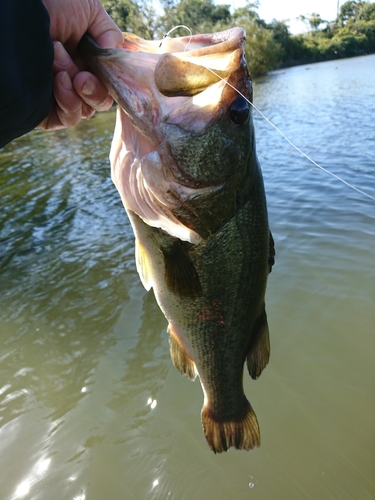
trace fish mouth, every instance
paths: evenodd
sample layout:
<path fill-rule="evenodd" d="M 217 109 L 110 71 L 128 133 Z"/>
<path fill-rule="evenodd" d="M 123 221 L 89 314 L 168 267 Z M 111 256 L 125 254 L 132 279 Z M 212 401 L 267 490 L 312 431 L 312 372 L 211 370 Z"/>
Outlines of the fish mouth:
<path fill-rule="evenodd" d="M 149 41 L 130 33 L 124 33 L 124 39 L 121 47 L 117 49 L 101 49 L 87 33 L 81 41 L 78 49 L 94 72 L 104 83 L 114 99 L 128 116 L 132 124 L 145 136 L 158 142 L 158 124 L 163 123 L 173 123 L 197 133 L 201 132 L 216 119 L 223 106 L 223 94 L 236 92 L 227 83 L 236 88 L 246 65 L 244 58 L 245 31 L 241 28 L 233 28 L 219 33 L 188 36 Z"/>

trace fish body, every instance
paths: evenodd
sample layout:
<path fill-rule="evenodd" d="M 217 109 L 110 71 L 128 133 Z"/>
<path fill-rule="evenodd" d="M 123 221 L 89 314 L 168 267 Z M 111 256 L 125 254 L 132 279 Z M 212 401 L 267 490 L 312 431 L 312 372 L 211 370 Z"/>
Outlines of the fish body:
<path fill-rule="evenodd" d="M 243 367 L 246 360 L 251 378 L 256 379 L 269 361 L 270 348 L 265 303 L 267 278 L 274 260 L 274 247 L 268 224 L 266 200 L 260 167 L 256 156 L 254 130 L 251 113 L 252 85 L 244 57 L 245 32 L 238 27 L 221 33 L 148 42 L 126 33 L 121 49 L 100 49 L 87 36 L 82 40 L 80 49 L 85 58 L 119 104 L 115 132 L 110 156 L 113 180 L 122 198 L 135 234 L 137 271 L 146 290 L 153 288 L 156 299 L 168 322 L 171 357 L 179 371 L 193 380 L 198 374 L 204 394 L 202 422 L 207 441 L 214 453 L 226 451 L 231 447 L 248 450 L 260 445 L 260 432 L 256 416 L 243 391 Z"/>

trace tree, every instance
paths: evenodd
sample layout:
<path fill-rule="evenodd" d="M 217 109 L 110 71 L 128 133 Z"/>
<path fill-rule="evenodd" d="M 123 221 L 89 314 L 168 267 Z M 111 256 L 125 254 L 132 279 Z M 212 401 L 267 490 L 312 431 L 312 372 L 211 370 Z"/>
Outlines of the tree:
<path fill-rule="evenodd" d="M 366 1 L 356 0 L 350 0 L 341 5 L 340 12 L 338 17 L 339 25 L 344 26 L 348 23 L 355 22 L 361 20 L 368 21 L 375 20 L 375 4 Z"/>
<path fill-rule="evenodd" d="M 123 31 L 130 31 L 146 39 L 160 38 L 177 25 L 186 25 L 194 34 L 221 31 L 234 26 L 241 26 L 246 30 L 247 38 L 245 49 L 246 56 L 252 76 L 258 76 L 278 67 L 294 64 L 301 64 L 341 57 L 347 57 L 375 52 L 375 2 L 361 0 L 348 0 L 342 5 L 336 22 L 331 24 L 322 20 L 319 14 L 315 13 L 301 17 L 309 28 L 309 33 L 301 35 L 291 35 L 285 22 L 275 20 L 268 24 L 257 13 L 258 2 L 247 0 L 246 5 L 231 12 L 229 5 L 216 5 L 213 0 L 160 0 L 164 12 L 157 11 L 152 0 L 102 0 L 107 11 Z M 178 29 L 171 36 L 188 36 L 187 29 Z"/>
<path fill-rule="evenodd" d="M 140 5 L 134 0 L 102 0 L 103 6 L 122 31 L 130 31 L 146 39 L 153 39 L 161 24 L 160 17 L 158 16 L 151 0 L 142 1 Z"/>
<path fill-rule="evenodd" d="M 300 20 L 303 21 L 310 30 L 317 31 L 320 25 L 324 23 L 326 23 L 326 21 L 322 20 L 322 19 L 318 13 L 311 13 L 313 14 L 307 16 L 301 15 L 299 17 Z"/>
<path fill-rule="evenodd" d="M 280 62 L 284 62 L 296 59 L 295 52 L 295 48 L 294 37 L 290 34 L 288 26 L 285 21 L 277 21 L 275 18 L 271 23 L 267 25 L 267 29 L 271 31 L 273 38 L 280 48 L 279 52 L 279 56 Z"/>
<path fill-rule="evenodd" d="M 216 31 L 215 27 L 217 24 L 226 25 L 229 21 L 231 17 L 229 5 L 215 5 L 212 0 L 182 0 L 178 3 L 170 0 L 164 1 L 163 4 L 165 13 L 162 17 L 162 23 L 166 32 L 176 26 L 181 25 L 186 26 L 195 34 L 201 31 L 202 25 L 209 25 L 212 31 Z M 176 30 L 176 34 L 181 35 L 187 35 L 186 30 Z"/>
<path fill-rule="evenodd" d="M 272 31 L 264 26 L 266 23 L 259 23 L 256 17 L 251 17 L 246 20 L 242 19 L 241 25 L 246 31 L 246 35 L 245 56 L 252 76 L 255 77 L 266 73 L 271 70 L 276 68 L 281 62 L 282 58 L 281 45 L 274 39 Z"/>
<path fill-rule="evenodd" d="M 255 9 L 258 9 L 259 2 L 250 2 L 247 0 L 245 6 L 235 9 L 232 16 L 232 20 L 239 25 L 252 19 L 256 20 L 257 22 L 261 21 L 258 14 Z"/>
<path fill-rule="evenodd" d="M 362 2 L 362 4 L 359 13 L 359 20 L 368 21 L 375 21 L 375 3 L 368 3 Z"/>
<path fill-rule="evenodd" d="M 313 30 L 317 30 L 321 24 L 325 22 L 321 19 L 320 15 L 316 13 L 312 13 L 309 17 L 309 21 L 310 25 Z"/>
<path fill-rule="evenodd" d="M 107 12 L 119 27 L 123 31 L 127 31 L 127 29 L 132 22 L 132 19 L 138 16 L 139 18 L 139 9 L 137 4 L 131 0 L 102 0 L 102 3 Z"/>

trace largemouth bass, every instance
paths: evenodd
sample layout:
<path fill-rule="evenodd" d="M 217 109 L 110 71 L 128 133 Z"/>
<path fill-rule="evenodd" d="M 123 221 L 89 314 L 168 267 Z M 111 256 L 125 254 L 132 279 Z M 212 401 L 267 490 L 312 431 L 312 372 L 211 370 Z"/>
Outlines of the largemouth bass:
<path fill-rule="evenodd" d="M 219 33 L 146 41 L 132 34 L 125 33 L 122 47 L 118 49 L 100 49 L 88 35 L 81 41 L 80 52 L 119 104 L 115 131 L 110 156 L 113 180 L 119 192 L 135 233 L 137 270 L 146 289 L 153 289 L 157 301 L 168 322 L 171 358 L 178 370 L 193 380 L 198 374 L 204 394 L 204 403 L 201 414 L 205 436 L 213 452 L 227 451 L 231 447 L 248 450 L 260 445 L 260 432 L 256 416 L 243 391 L 243 368 L 245 360 L 251 377 L 256 380 L 269 361 L 270 349 L 265 303 L 266 282 L 274 260 L 273 240 L 269 230 L 265 195 L 261 171 L 256 156 L 251 107 L 244 97 L 252 100 L 252 84 L 244 57 L 245 32 L 239 27 Z"/>

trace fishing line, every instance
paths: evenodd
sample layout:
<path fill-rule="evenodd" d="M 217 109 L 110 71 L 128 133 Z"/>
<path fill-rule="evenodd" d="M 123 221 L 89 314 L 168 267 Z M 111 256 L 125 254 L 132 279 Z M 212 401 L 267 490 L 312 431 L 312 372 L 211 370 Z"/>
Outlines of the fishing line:
<path fill-rule="evenodd" d="M 262 118 L 276 130 L 291 146 L 308 160 L 314 165 L 326 173 L 330 175 L 344 184 L 350 188 L 367 197 L 374 201 L 375 201 L 375 197 L 362 190 L 351 184 L 336 174 L 330 171 L 313 160 L 310 156 L 305 153 L 297 146 L 276 126 L 248 99 L 237 89 L 231 84 L 218 75 L 212 70 L 210 68 L 206 68 L 214 74 L 232 88 L 240 95 L 260 114 Z"/>
<path fill-rule="evenodd" d="M 168 33 L 165 34 L 159 45 L 159 49 L 161 47 L 164 40 L 166 38 L 175 30 L 179 28 L 183 28 L 187 30 L 190 34 L 189 39 L 184 49 L 184 51 L 185 53 L 191 41 L 193 34 L 192 35 L 192 30 L 188 27 L 184 25 L 177 25 L 169 30 Z"/>
<path fill-rule="evenodd" d="M 319 164 L 297 146 L 274 124 L 245 96 L 237 89 L 231 84 L 223 78 L 210 68 L 204 65 L 201 65 L 204 67 L 230 87 L 234 90 L 252 106 L 268 124 L 272 126 L 292 147 L 309 161 L 315 166 L 324 172 L 330 175 L 345 185 L 366 197 L 370 198 L 371 200 L 375 201 L 375 197 L 360 189 L 345 180 L 336 174 L 324 167 Z M 159 46 L 160 49 L 164 38 L 168 37 L 170 33 L 179 28 L 183 28 L 190 32 L 190 37 L 188 42 L 185 47 L 184 52 L 186 52 L 187 48 L 191 41 L 193 35 L 191 29 L 184 25 L 178 25 L 171 29 L 163 38 Z M 195 58 L 187 53 L 193 60 Z"/>

